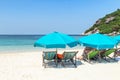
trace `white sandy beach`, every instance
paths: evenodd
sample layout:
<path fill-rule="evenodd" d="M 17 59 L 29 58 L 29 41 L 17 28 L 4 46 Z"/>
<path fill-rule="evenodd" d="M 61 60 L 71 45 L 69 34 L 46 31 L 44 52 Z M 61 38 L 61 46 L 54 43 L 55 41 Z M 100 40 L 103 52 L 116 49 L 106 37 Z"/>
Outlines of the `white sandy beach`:
<path fill-rule="evenodd" d="M 120 72 L 120 62 L 111 63 L 105 62 L 107 63 L 101 62 L 103 63 L 98 63 L 90 64 L 86 62 L 82 61 L 81 60 L 82 64 L 77 65 L 77 68 L 71 67 L 60 67 L 56 68 L 54 67 L 50 67 L 46 68 L 42 67 L 42 52 L 41 52 L 35 51 L 37 52 L 29 52 L 11 53 L 0 53 L 0 80 L 119 80 L 120 78 L 119 76 Z M 83 51 L 81 50 L 80 50 L 79 54 Z M 71 66 L 73 66 L 72 64 Z"/>

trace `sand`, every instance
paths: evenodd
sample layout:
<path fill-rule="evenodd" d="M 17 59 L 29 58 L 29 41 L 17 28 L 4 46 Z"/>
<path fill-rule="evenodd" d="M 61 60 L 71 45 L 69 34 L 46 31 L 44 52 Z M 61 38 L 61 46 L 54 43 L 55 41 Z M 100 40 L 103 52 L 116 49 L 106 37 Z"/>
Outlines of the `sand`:
<path fill-rule="evenodd" d="M 78 61 L 77 66 L 77 68 L 74 68 L 73 64 L 65 67 L 59 66 L 57 69 L 54 64 L 51 64 L 55 66 L 52 66 L 48 65 L 47 68 L 44 68 L 42 65 L 42 52 L 35 51 L 37 52 L 29 52 L 5 53 L 0 53 L 0 80 L 119 80 L 120 70 L 120 61 L 116 62 L 110 62 L 112 63 L 105 62 L 89 64 L 89 63 L 82 61 Z M 83 53 L 82 52 L 82 50 L 80 50 L 79 54 Z"/>

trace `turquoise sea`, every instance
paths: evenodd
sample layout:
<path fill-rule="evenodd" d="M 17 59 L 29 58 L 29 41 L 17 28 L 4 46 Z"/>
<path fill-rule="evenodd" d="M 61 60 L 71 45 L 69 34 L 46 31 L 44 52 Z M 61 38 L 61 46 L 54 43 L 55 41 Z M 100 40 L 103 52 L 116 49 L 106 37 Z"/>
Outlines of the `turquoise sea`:
<path fill-rule="evenodd" d="M 34 47 L 34 44 L 36 40 L 43 36 L 44 35 L 0 35 L 0 53 L 5 52 L 18 52 L 33 51 L 37 51 L 41 49 L 42 48 L 36 47 Z M 73 35 L 71 36 L 78 40 L 81 36 L 75 35 Z"/>

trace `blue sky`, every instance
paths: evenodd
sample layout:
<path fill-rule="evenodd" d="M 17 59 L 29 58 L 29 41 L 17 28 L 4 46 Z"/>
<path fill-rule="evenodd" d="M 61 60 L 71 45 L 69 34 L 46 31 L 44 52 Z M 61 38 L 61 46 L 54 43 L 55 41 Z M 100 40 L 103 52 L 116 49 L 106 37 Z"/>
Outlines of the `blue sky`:
<path fill-rule="evenodd" d="M 90 28 L 98 19 L 104 17 L 105 15 L 115 11 L 119 8 L 120 8 L 120 0 L 0 0 L 0 34 L 46 34 L 55 31 L 61 32 L 69 34 L 79 34 L 83 33 L 86 29 Z"/>

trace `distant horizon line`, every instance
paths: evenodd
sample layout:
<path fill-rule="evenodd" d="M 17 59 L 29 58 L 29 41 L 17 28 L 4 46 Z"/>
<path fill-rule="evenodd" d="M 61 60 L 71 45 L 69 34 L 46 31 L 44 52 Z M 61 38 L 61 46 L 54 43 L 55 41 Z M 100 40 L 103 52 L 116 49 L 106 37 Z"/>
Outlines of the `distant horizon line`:
<path fill-rule="evenodd" d="M 21 36 L 33 36 L 31 35 L 35 36 L 33 35 L 39 35 L 37 36 L 42 35 L 43 35 L 43 36 L 47 34 L 0 34 L 0 36 L 18 36 L 16 35 Z M 68 34 L 66 35 L 75 36 L 81 36 L 86 34 Z"/>

